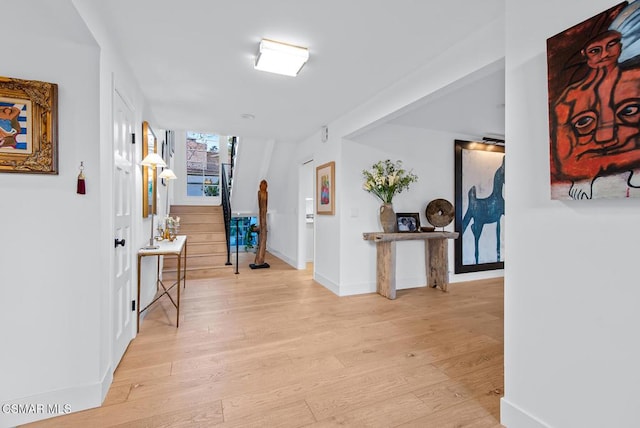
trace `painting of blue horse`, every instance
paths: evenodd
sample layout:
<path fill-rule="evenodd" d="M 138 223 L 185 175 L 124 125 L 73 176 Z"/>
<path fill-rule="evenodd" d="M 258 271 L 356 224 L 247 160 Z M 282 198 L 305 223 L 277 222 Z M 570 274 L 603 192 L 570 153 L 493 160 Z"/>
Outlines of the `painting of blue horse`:
<path fill-rule="evenodd" d="M 504 205 L 505 163 L 504 146 L 500 145 L 456 140 L 456 230 L 461 236 L 455 241 L 456 268 L 455 273 L 461 273 L 504 268 Z"/>

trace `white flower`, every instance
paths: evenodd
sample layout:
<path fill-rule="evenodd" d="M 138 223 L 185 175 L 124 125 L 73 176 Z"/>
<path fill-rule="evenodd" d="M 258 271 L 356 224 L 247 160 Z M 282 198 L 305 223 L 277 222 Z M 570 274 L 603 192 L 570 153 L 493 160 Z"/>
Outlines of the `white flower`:
<path fill-rule="evenodd" d="M 393 186 L 395 184 L 397 176 L 396 177 L 396 173 L 392 173 L 388 178 L 389 186 Z"/>
<path fill-rule="evenodd" d="M 394 195 L 399 193 L 408 188 L 411 183 L 417 181 L 418 177 L 410 171 L 408 172 L 402 169 L 402 162 L 397 160 L 394 164 L 388 159 L 384 161 L 380 161 L 373 165 L 371 169 L 362 171 L 365 181 L 363 188 L 368 192 L 372 193 L 385 203 L 391 203 Z"/>

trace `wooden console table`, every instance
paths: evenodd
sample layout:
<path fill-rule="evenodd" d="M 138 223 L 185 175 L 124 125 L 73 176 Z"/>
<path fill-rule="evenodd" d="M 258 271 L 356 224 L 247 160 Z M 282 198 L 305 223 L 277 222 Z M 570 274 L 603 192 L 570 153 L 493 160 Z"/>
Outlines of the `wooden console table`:
<path fill-rule="evenodd" d="M 179 325 L 180 305 L 180 285 L 186 288 L 187 246 L 187 237 L 179 234 L 173 242 L 164 240 L 157 242 L 158 249 L 141 249 L 138 251 L 137 264 L 138 269 L 137 278 L 137 308 L 137 330 L 139 333 L 140 323 L 140 314 L 165 295 L 169 298 L 176 309 L 176 329 Z M 160 292 L 148 305 L 143 308 L 140 307 L 141 268 L 141 258 L 148 256 L 157 256 L 156 286 Z M 167 288 L 162 280 L 160 280 L 160 265 L 159 260 L 160 256 L 177 256 L 177 275 L 174 283 Z M 177 297 L 175 302 L 169 293 L 177 284 Z M 181 259 L 184 259 L 182 264 L 181 268 Z"/>
<path fill-rule="evenodd" d="M 376 287 L 379 294 L 390 299 L 396 299 L 396 282 L 395 273 L 396 267 L 395 258 L 395 241 L 424 240 L 425 246 L 425 258 L 427 285 L 434 288 L 439 286 L 443 291 L 447 291 L 448 281 L 448 250 L 447 239 L 456 239 L 460 234 L 456 232 L 416 232 L 394 233 L 372 232 L 363 234 L 363 239 L 376 242 L 377 258 Z"/>

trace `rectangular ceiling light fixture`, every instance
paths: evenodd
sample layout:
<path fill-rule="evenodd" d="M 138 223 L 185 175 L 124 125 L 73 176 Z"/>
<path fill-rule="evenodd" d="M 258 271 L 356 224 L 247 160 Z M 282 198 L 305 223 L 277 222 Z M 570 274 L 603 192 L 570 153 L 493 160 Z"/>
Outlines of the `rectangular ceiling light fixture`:
<path fill-rule="evenodd" d="M 297 76 L 297 75 L 309 58 L 309 53 L 307 48 L 297 46 L 266 39 L 262 39 L 259 46 L 259 50 L 254 67 L 255 69 L 289 76 Z"/>

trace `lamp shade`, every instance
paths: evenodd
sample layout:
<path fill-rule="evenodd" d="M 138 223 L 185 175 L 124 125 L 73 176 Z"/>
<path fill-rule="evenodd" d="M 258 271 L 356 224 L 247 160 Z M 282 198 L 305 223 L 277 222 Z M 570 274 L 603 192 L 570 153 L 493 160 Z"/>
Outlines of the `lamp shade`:
<path fill-rule="evenodd" d="M 145 166 L 158 167 L 166 167 L 166 164 L 162 157 L 160 156 L 156 153 L 150 153 L 142 160 L 141 165 Z"/>
<path fill-rule="evenodd" d="M 159 175 L 158 177 L 164 179 L 170 180 L 177 179 L 177 177 L 173 171 L 171 169 L 165 168 Z"/>
<path fill-rule="evenodd" d="M 266 39 L 262 39 L 259 46 L 259 52 L 256 59 L 254 69 L 290 76 L 296 76 L 307 61 L 309 57 L 309 52 L 307 48 L 297 46 Z"/>

